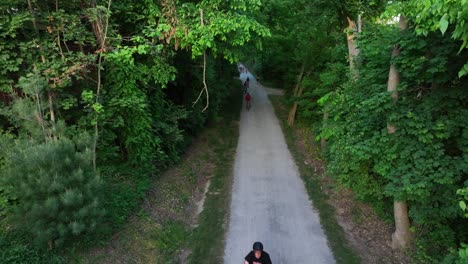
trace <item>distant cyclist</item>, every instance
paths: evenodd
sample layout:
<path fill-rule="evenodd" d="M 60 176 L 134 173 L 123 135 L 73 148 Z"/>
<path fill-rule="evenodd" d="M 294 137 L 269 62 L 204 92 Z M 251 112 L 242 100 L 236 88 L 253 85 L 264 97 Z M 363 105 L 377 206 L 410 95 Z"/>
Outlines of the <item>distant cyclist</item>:
<path fill-rule="evenodd" d="M 260 242 L 255 242 L 253 245 L 253 250 L 245 257 L 245 261 L 244 264 L 272 264 L 269 254 L 263 250 L 263 244 Z"/>
<path fill-rule="evenodd" d="M 247 93 L 249 87 L 250 81 L 248 76 L 244 83 L 244 93 Z"/>
<path fill-rule="evenodd" d="M 245 98 L 246 104 L 246 109 L 249 110 L 250 110 L 251 106 L 251 96 L 249 92 L 246 92 Z"/>

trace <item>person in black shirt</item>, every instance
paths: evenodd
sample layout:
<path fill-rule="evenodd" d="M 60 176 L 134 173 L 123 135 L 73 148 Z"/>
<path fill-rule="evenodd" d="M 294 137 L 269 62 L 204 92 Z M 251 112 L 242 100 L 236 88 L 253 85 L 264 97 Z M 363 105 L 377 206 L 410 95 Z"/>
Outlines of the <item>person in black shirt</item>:
<path fill-rule="evenodd" d="M 249 77 L 248 76 L 243 85 L 244 89 L 244 93 L 247 93 L 249 87 L 249 83 L 250 83 Z"/>
<path fill-rule="evenodd" d="M 263 251 L 263 244 L 260 242 L 255 242 L 253 245 L 253 250 L 245 257 L 245 261 L 244 264 L 272 264 L 269 254 L 267 252 Z"/>

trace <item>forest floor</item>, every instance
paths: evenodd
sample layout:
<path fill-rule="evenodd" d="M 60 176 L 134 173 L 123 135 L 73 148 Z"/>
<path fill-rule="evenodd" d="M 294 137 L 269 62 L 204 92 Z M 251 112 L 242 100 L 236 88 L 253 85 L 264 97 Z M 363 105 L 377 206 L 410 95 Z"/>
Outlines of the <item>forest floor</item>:
<path fill-rule="evenodd" d="M 218 263 L 222 257 L 223 247 L 223 240 L 230 196 L 230 187 L 235 149 L 237 145 L 240 109 L 242 100 L 241 89 L 233 91 L 224 108 L 216 119 L 196 137 L 179 162 L 153 181 L 152 187 L 138 212 L 131 216 L 123 228 L 117 232 L 104 246 L 97 247 L 85 254 L 75 256 L 71 262 L 84 263 L 110 263 L 115 264 L 126 263 L 159 263 L 163 264 L 178 263 Z"/>
<path fill-rule="evenodd" d="M 287 125 L 288 108 L 285 104 L 282 96 L 270 95 L 271 99 L 277 114 L 281 121 L 288 145 L 295 158 L 297 164 L 305 181 L 310 196 L 319 209 L 321 215 L 321 219 L 333 249 L 336 247 L 332 244 L 347 242 L 359 257 L 361 262 L 366 264 L 383 263 L 395 264 L 411 263 L 410 259 L 401 252 L 392 250 L 390 245 L 393 226 L 382 221 L 369 206 L 357 201 L 350 190 L 339 188 L 330 177 L 324 174 L 324 163 L 320 156 L 320 150 L 315 139 L 315 136 L 309 127 L 299 121 L 292 128 Z M 336 227 L 326 225 L 336 221 L 344 234 L 339 234 Z M 345 255 L 342 259 L 337 259 L 337 263 L 348 263 Z M 312 193 L 322 193 L 321 197 L 312 197 L 317 196 Z M 343 235 L 345 236 L 345 240 L 339 241 Z M 337 255 L 334 249 L 335 256 Z"/>

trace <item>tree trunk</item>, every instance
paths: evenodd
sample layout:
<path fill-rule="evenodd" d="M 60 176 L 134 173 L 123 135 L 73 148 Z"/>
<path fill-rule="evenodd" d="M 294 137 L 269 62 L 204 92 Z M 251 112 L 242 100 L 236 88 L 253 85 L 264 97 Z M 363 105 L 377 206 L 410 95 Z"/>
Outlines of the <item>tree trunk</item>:
<path fill-rule="evenodd" d="M 40 36 L 39 35 L 39 33 L 37 25 L 36 17 L 35 17 L 33 8 L 31 2 L 31 0 L 27 0 L 28 8 L 32 17 L 33 28 L 34 28 L 36 35 Z"/>
<path fill-rule="evenodd" d="M 410 227 L 410 223 L 408 213 L 408 206 L 406 200 L 394 200 L 394 211 L 395 227 L 395 231 L 392 235 L 392 248 L 397 249 L 401 249 L 407 247 L 410 242 L 411 238 Z M 397 88 L 400 82 L 400 78 L 399 71 L 393 63 L 390 66 L 388 82 L 387 87 L 387 91 L 391 93 L 391 97 L 395 103 L 398 99 L 398 93 Z M 399 27 L 401 31 L 405 30 L 408 26 L 406 20 L 404 16 L 400 16 Z M 395 133 L 397 128 L 396 124 L 387 123 L 387 132 L 391 134 Z M 392 52 L 392 59 L 400 55 L 400 50 L 398 45 L 394 45 Z"/>
<path fill-rule="evenodd" d="M 101 78 L 101 71 L 102 67 L 101 67 L 103 59 L 103 54 L 107 49 L 106 42 L 109 25 L 109 14 L 112 0 L 108 0 L 107 12 L 104 25 L 103 26 L 101 18 L 102 17 L 98 16 L 96 24 L 93 24 L 93 30 L 100 45 L 98 58 L 97 73 L 97 84 L 95 98 L 95 105 L 100 103 L 99 99 L 102 79 Z M 93 150 L 92 148 L 93 155 L 92 159 L 93 163 L 93 168 L 95 172 L 97 168 L 97 146 L 99 134 L 98 113 L 96 113 L 94 128 Z M 95 7 L 96 5 L 96 0 L 92 0 L 92 6 Z M 95 30 L 98 29 L 98 31 Z"/>
<path fill-rule="evenodd" d="M 288 124 L 289 126 L 293 126 L 294 125 L 296 110 L 297 112 L 297 102 L 294 102 L 292 107 L 291 108 L 289 112 L 288 119 Z"/>
<path fill-rule="evenodd" d="M 357 74 L 355 70 L 355 57 L 359 55 L 360 51 L 356 46 L 354 39 L 355 35 L 354 32 L 357 30 L 358 34 L 362 32 L 362 22 L 361 15 L 358 15 L 358 21 L 357 28 L 355 23 L 347 17 L 348 23 L 349 23 L 348 28 L 347 39 L 349 55 L 350 69 L 350 70 L 353 74 L 355 78 L 357 78 Z M 323 122 L 322 124 L 324 130 L 325 128 L 328 117 L 328 113 L 324 111 L 323 116 Z M 321 148 L 323 151 L 326 147 L 326 140 L 323 136 L 321 139 Z"/>
<path fill-rule="evenodd" d="M 361 33 L 362 31 L 362 17 L 360 13 L 358 16 L 358 23 L 357 27 L 358 33 Z"/>
<path fill-rule="evenodd" d="M 394 210 L 395 226 L 396 230 L 392 235 L 392 248 L 397 249 L 406 248 L 411 240 L 410 225 L 408 214 L 408 207 L 406 201 L 394 201 Z"/>
<path fill-rule="evenodd" d="M 43 116 L 42 107 L 40 103 L 40 96 L 37 92 L 35 98 L 36 102 L 38 111 L 35 115 L 38 122 L 44 134 L 45 139 L 54 138 L 52 139 L 56 140 L 55 129 L 55 114 L 53 109 L 53 105 L 52 98 L 49 90 L 48 94 L 49 98 L 49 107 L 51 122 L 51 129 L 46 129 Z M 27 1 L 29 11 L 32 17 L 33 27 L 38 38 L 39 36 L 39 31 L 31 0 Z M 37 44 L 39 50 L 42 63 L 47 63 L 44 55 L 43 49 L 41 45 Z"/>
<path fill-rule="evenodd" d="M 296 85 L 293 91 L 293 96 L 296 97 L 298 96 L 301 85 L 302 79 L 304 74 L 305 64 L 306 63 L 303 63 L 298 77 Z M 295 102 L 291 108 L 289 112 L 288 119 L 288 125 L 291 126 L 294 124 L 295 115 L 297 110 L 297 103 Z"/>
<path fill-rule="evenodd" d="M 358 28 L 356 28 L 356 25 L 354 21 L 352 21 L 348 16 L 347 19 L 349 24 L 348 26 L 347 41 L 349 54 L 349 58 L 350 68 L 352 72 L 355 68 L 355 57 L 358 56 L 358 55 L 360 51 L 357 47 L 355 43 L 355 33 L 356 31 L 360 32 L 361 28 L 361 19 L 359 15 L 358 22 Z"/>
<path fill-rule="evenodd" d="M 98 13 L 97 12 L 96 18 L 89 18 L 89 19 L 91 23 L 92 29 L 95 36 L 98 44 L 100 48 L 99 52 L 104 52 L 106 47 L 106 37 L 107 23 L 105 26 L 104 24 L 102 16 Z M 92 0 L 91 3 L 91 8 L 96 8 L 97 5 L 96 0 Z M 106 17 L 108 16 L 106 13 Z M 102 11 L 97 11 L 100 12 Z"/>
<path fill-rule="evenodd" d="M 297 112 L 298 104 L 297 102 L 294 102 L 292 108 L 290 110 L 288 118 L 288 125 L 290 126 L 294 125 L 295 117 Z M 303 90 L 303 86 L 301 85 L 299 85 L 299 89 L 297 93 L 296 97 L 300 97 L 302 94 Z"/>
<path fill-rule="evenodd" d="M 49 90 L 48 95 L 49 109 L 51 125 L 51 130 L 52 138 L 55 140 L 57 140 L 56 126 L 55 116 L 55 113 L 53 103 L 52 93 Z"/>
<path fill-rule="evenodd" d="M 398 99 L 398 95 L 397 88 L 400 82 L 400 77 L 399 72 L 395 65 L 392 63 L 390 66 L 387 87 L 387 91 L 391 93 L 391 97 L 395 103 Z M 398 46 L 396 44 L 393 48 L 392 53 L 392 58 L 394 58 L 400 55 L 400 51 Z M 390 133 L 394 133 L 396 131 L 394 131 Z"/>
<path fill-rule="evenodd" d="M 288 123 L 290 126 L 294 125 L 295 117 L 297 112 L 298 104 L 297 102 L 294 102 L 293 106 L 290 111 L 288 119 Z M 303 91 L 302 80 L 310 76 L 311 72 L 312 71 L 308 71 L 305 75 L 303 75 L 301 80 L 300 80 L 297 92 L 295 96 L 295 97 L 299 97 L 302 95 Z"/>

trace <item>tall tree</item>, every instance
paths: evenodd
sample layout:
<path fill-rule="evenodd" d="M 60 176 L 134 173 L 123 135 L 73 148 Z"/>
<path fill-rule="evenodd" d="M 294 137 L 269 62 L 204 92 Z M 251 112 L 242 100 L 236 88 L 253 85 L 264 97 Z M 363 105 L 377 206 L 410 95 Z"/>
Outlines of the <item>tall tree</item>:
<path fill-rule="evenodd" d="M 411 239 L 410 224 L 407 201 L 400 198 L 396 198 L 394 202 L 394 209 L 395 227 L 396 229 L 392 236 L 392 248 L 403 248 L 407 247 Z M 389 74 L 388 79 L 387 90 L 395 103 L 398 99 L 398 93 L 397 89 L 400 82 L 400 73 L 393 61 L 390 66 Z M 408 25 L 406 17 L 400 14 L 399 23 L 399 27 L 400 31 L 407 29 Z M 399 45 L 395 44 L 392 51 L 392 60 L 394 61 L 396 57 L 400 55 L 400 50 Z M 396 124 L 388 123 L 387 126 L 387 132 L 390 134 L 394 134 L 397 128 Z"/>
<path fill-rule="evenodd" d="M 362 31 L 362 20 L 361 15 L 358 15 L 358 17 L 357 24 L 348 17 L 347 18 L 348 22 L 347 35 L 347 39 L 349 56 L 350 70 L 353 71 L 355 70 L 355 61 L 357 57 L 359 54 L 359 50 L 357 46 L 355 38 L 356 38 L 356 33 L 361 33 Z"/>

